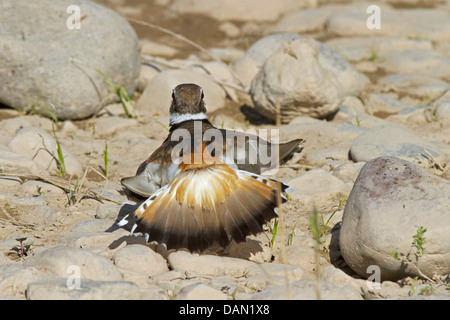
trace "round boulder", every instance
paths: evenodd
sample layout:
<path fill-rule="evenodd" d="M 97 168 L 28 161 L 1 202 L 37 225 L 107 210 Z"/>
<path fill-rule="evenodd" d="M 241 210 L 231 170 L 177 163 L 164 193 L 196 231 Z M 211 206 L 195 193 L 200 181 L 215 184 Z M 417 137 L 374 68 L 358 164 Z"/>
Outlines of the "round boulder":
<path fill-rule="evenodd" d="M 363 277 L 369 277 L 376 271 L 382 280 L 398 280 L 408 276 L 429 277 L 447 275 L 450 271 L 450 182 L 445 180 L 410 162 L 392 156 L 384 156 L 368 161 L 361 170 L 347 201 L 340 233 L 340 247 L 343 258 L 352 269 Z"/>
<path fill-rule="evenodd" d="M 43 0 L 39 1 L 4 1 L 0 3 L 0 60 L 3 68 L 0 74 L 0 103 L 22 110 L 29 110 L 49 116 L 55 116 L 59 119 L 82 119 L 92 115 L 109 100 L 113 99 L 115 94 L 105 79 L 97 70 L 104 74 L 118 87 L 123 86 L 130 95 L 134 92 L 140 68 L 140 55 L 138 51 L 138 39 L 130 24 L 123 18 L 113 11 L 95 3 L 85 0 L 76 0 L 69 2 L 62 0 Z"/>
<path fill-rule="evenodd" d="M 348 95 L 358 95 L 369 81 L 365 76 L 355 71 L 349 63 L 331 48 L 312 39 L 304 38 L 298 38 L 284 44 L 266 60 L 264 64 L 254 78 L 251 85 L 251 95 L 255 109 L 260 113 L 270 119 L 276 119 L 277 103 L 280 107 L 281 122 L 287 123 L 297 116 L 308 116 L 316 118 L 323 118 L 337 111 L 344 97 Z"/>

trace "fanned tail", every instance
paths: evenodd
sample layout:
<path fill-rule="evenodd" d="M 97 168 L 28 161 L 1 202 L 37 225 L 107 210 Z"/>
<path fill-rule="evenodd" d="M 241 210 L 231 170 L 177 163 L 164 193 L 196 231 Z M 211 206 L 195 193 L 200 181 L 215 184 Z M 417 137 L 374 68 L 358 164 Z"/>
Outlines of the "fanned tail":
<path fill-rule="evenodd" d="M 289 190 L 289 186 L 275 180 L 241 170 L 234 170 L 224 164 L 212 164 L 183 170 L 174 178 L 172 182 L 157 191 L 143 203 L 131 214 L 120 221 L 118 225 L 126 225 L 130 219 L 135 222 L 132 231 L 146 235 L 147 241 L 165 244 L 168 250 L 185 248 L 193 252 L 201 252 L 208 248 L 220 246 L 225 247 L 229 245 L 232 240 L 239 242 L 245 241 L 248 235 L 262 232 L 264 224 L 277 217 L 276 208 L 283 202 L 288 201 L 283 193 Z"/>

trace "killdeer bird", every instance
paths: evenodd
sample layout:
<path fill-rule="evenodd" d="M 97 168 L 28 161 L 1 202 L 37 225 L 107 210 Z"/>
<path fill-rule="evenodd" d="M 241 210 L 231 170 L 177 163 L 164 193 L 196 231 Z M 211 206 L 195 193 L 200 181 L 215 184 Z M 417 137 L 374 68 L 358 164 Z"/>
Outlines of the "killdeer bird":
<path fill-rule="evenodd" d="M 170 183 L 169 171 L 171 158 L 171 151 L 178 141 L 172 137 L 172 133 L 178 129 L 193 130 L 194 121 L 202 121 L 202 131 L 214 128 L 216 133 L 220 133 L 223 137 L 223 152 L 231 156 L 231 161 L 238 169 L 258 174 L 284 163 L 293 157 L 294 153 L 300 153 L 303 149 L 302 144 L 304 139 L 297 139 L 287 142 L 278 144 L 269 142 L 254 134 L 216 128 L 208 121 L 202 96 L 204 95 L 202 88 L 194 84 L 181 84 L 174 89 L 172 95 L 173 100 L 170 110 L 170 134 L 161 146 L 146 160 L 138 167 L 135 176 L 123 178 L 121 182 L 126 189 L 141 197 L 149 197 L 160 188 Z M 273 152 L 270 156 L 270 161 L 261 161 L 260 155 L 268 150 Z M 219 148 L 220 141 L 213 141 L 214 145 Z M 256 159 L 251 160 L 251 156 Z"/>
<path fill-rule="evenodd" d="M 266 142 L 270 148 L 283 153 L 275 161 L 285 161 L 295 152 L 300 152 L 303 140 L 299 139 L 280 145 L 271 144 L 255 135 L 248 135 L 215 128 L 208 120 L 203 99 L 204 95 L 202 88 L 194 84 L 180 84 L 173 91 L 170 112 L 170 131 L 168 136 L 159 148 L 154 151 L 146 161 L 139 166 L 136 176 L 122 179 L 122 184 L 128 189 L 140 195 L 148 197 L 134 212 L 124 217 L 118 224 L 122 226 L 134 221 L 131 232 L 145 235 L 147 242 L 155 242 L 166 245 L 167 250 L 185 248 L 193 252 L 201 252 L 208 248 L 217 247 L 226 248 L 232 240 L 243 243 L 249 234 L 256 234 L 263 231 L 263 225 L 277 216 L 277 207 L 287 199 L 284 193 L 289 191 L 289 187 L 283 183 L 242 169 L 247 167 L 256 171 L 269 164 L 261 162 L 258 158 L 249 164 L 249 155 L 252 151 L 259 152 L 261 143 Z M 232 139 L 221 139 L 229 133 L 235 134 Z M 233 147 L 237 152 L 229 152 Z M 239 146 L 236 141 L 241 141 Z"/>

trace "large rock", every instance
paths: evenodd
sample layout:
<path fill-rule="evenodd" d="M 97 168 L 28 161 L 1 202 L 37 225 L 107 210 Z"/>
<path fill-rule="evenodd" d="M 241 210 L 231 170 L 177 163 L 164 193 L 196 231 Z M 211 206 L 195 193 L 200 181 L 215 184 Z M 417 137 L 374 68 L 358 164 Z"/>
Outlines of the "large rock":
<path fill-rule="evenodd" d="M 276 263 L 264 263 L 260 264 L 247 260 L 236 258 L 207 255 L 201 255 L 193 254 L 183 251 L 170 253 L 167 259 L 171 269 L 183 272 L 189 271 L 208 276 L 219 277 L 239 277 L 244 274 L 248 277 L 271 274 L 273 276 L 283 276 L 290 281 L 296 281 L 304 278 L 304 272 L 300 267 L 293 265 L 283 265 Z"/>
<path fill-rule="evenodd" d="M 320 168 L 316 168 L 311 170 L 300 176 L 292 179 L 288 183 L 293 189 L 292 193 L 289 194 L 292 199 L 299 200 L 312 207 L 314 205 L 320 207 L 334 201 L 337 203 L 342 195 L 347 196 L 350 192 L 350 187 L 344 182 L 330 173 Z"/>
<path fill-rule="evenodd" d="M 140 66 L 137 36 L 127 21 L 111 10 L 86 0 L 63 1 L 45 0 L 32 2 L 21 0 L 19 1 L 1 1 L 0 6 L 0 56 L 3 72 L 0 72 L 0 103 L 22 110 L 35 110 L 47 115 L 50 110 L 60 119 L 81 119 L 93 115 L 106 100 L 111 99 L 112 90 L 107 82 L 95 69 L 99 70 L 109 77 L 116 86 L 124 86 L 128 93 L 133 94 Z M 81 18 L 80 29 L 71 29 L 74 12 L 67 13 L 70 5 L 79 6 Z"/>
<path fill-rule="evenodd" d="M 448 81 L 450 80 L 450 57 L 433 50 L 421 49 L 411 49 L 398 52 L 392 52 L 385 55 L 379 65 L 385 72 L 394 73 L 406 73 L 430 76 L 442 79 Z"/>
<path fill-rule="evenodd" d="M 201 282 L 196 282 L 196 283 L 183 287 L 174 299 L 179 300 L 227 300 L 227 295 L 220 291 L 205 284 Z"/>
<path fill-rule="evenodd" d="M 97 281 L 89 279 L 82 279 L 79 288 L 76 287 L 72 288 L 67 286 L 67 279 L 58 278 L 50 280 L 28 283 L 26 295 L 28 300 L 133 300 L 140 299 L 141 297 L 140 291 L 136 284 L 126 281 Z"/>
<path fill-rule="evenodd" d="M 450 89 L 450 85 L 446 82 L 430 76 L 415 74 L 407 74 L 397 74 L 389 75 L 378 80 L 377 84 L 380 86 L 383 92 L 394 92 L 401 96 L 407 95 L 417 99 L 434 101 L 442 96 Z"/>
<path fill-rule="evenodd" d="M 283 45 L 294 39 L 299 38 L 299 35 L 294 33 L 283 33 L 279 34 L 274 34 L 264 37 L 256 42 L 246 51 L 244 55 L 235 62 L 232 67 L 233 71 L 237 74 L 246 86 L 250 87 L 252 80 L 261 68 L 266 60 Z"/>
<path fill-rule="evenodd" d="M 162 256 L 146 246 L 137 244 L 136 244 L 123 247 L 113 254 L 113 259 L 114 263 L 123 276 L 125 280 L 133 281 L 134 282 L 139 283 L 142 281 L 136 281 L 133 279 L 147 279 L 152 276 L 168 271 L 167 262 Z"/>
<path fill-rule="evenodd" d="M 340 235 L 340 248 L 342 255 L 349 266 L 356 272 L 364 277 L 370 276 L 374 271 L 368 271 L 368 267 L 373 265 L 380 268 L 381 280 L 396 280 L 409 276 L 420 276 L 424 275 L 431 278 L 435 275 L 447 275 L 450 271 L 450 182 L 434 175 L 410 162 L 394 157 L 383 156 L 369 161 L 362 169 L 356 181 L 348 199 L 343 218 Z M 413 238 L 420 227 L 426 228 L 423 254 L 417 254 L 418 246 L 413 244 Z"/>
<path fill-rule="evenodd" d="M 17 264 L 7 264 L 5 265 L 0 265 L 0 296 L 11 296 L 22 297 L 25 293 L 28 283 L 42 280 L 46 279 L 47 275 L 46 275 L 35 268 Z"/>
<path fill-rule="evenodd" d="M 443 162 L 448 154 L 450 154 L 450 147 L 443 143 L 433 142 L 427 140 L 414 134 L 414 133 L 403 127 L 395 125 L 383 125 L 368 130 L 360 135 L 353 143 L 350 150 L 350 156 L 355 162 L 368 161 L 374 158 L 385 155 L 398 157 L 402 159 L 426 166 L 430 163 L 429 161 L 430 157 L 427 153 L 431 154 L 439 163 Z"/>
<path fill-rule="evenodd" d="M 325 300 L 362 300 L 360 293 L 356 289 L 349 285 L 341 286 L 343 285 L 338 285 L 325 281 L 301 280 L 288 285 L 281 285 L 275 286 L 255 294 L 252 296 L 251 300 L 286 300 L 290 299 L 295 300 L 314 300 L 319 298 Z"/>
<path fill-rule="evenodd" d="M 296 116 L 305 115 L 317 118 L 323 118 L 337 111 L 344 97 L 348 95 L 358 95 L 370 81 L 365 76 L 355 71 L 349 63 L 330 47 L 311 39 L 303 38 L 297 38 L 283 45 L 265 61 L 263 66 L 254 78 L 251 85 L 251 94 L 255 109 L 269 119 L 276 119 L 276 106 L 279 102 L 282 122 L 287 123 Z"/>
<path fill-rule="evenodd" d="M 32 160 L 42 168 L 46 169 L 51 173 L 56 174 L 60 172 L 60 168 L 57 143 L 55 138 L 42 129 L 34 127 L 26 127 L 19 130 L 16 134 L 10 141 L 8 145 L 11 150 Z M 70 153 L 60 144 L 65 166 L 66 173 L 70 175 L 81 176 L 83 172 L 82 167 L 77 158 Z"/>
<path fill-rule="evenodd" d="M 29 158 L 18 153 L 12 151 L 8 148 L 5 147 L 4 149 L 0 149 L 0 165 L 1 171 L 7 173 L 12 174 L 10 173 L 25 175 L 45 175 L 46 171 Z"/>
<path fill-rule="evenodd" d="M 104 257 L 86 250 L 69 247 L 60 246 L 58 247 L 52 247 L 41 252 L 27 259 L 26 266 L 33 267 L 41 271 L 54 275 L 58 277 L 67 278 L 71 276 L 76 277 L 78 269 L 81 280 L 88 279 L 103 281 L 121 281 L 122 279 L 121 274 L 111 261 Z"/>

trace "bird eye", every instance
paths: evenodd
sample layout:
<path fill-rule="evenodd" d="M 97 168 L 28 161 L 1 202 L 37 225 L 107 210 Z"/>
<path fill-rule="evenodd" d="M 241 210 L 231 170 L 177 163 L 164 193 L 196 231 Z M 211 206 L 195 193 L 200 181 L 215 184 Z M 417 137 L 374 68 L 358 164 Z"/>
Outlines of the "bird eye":
<path fill-rule="evenodd" d="M 172 99 L 175 100 L 175 90 L 173 90 L 172 93 Z"/>
<path fill-rule="evenodd" d="M 201 99 L 202 101 L 204 97 L 204 93 L 202 89 L 201 94 Z"/>

